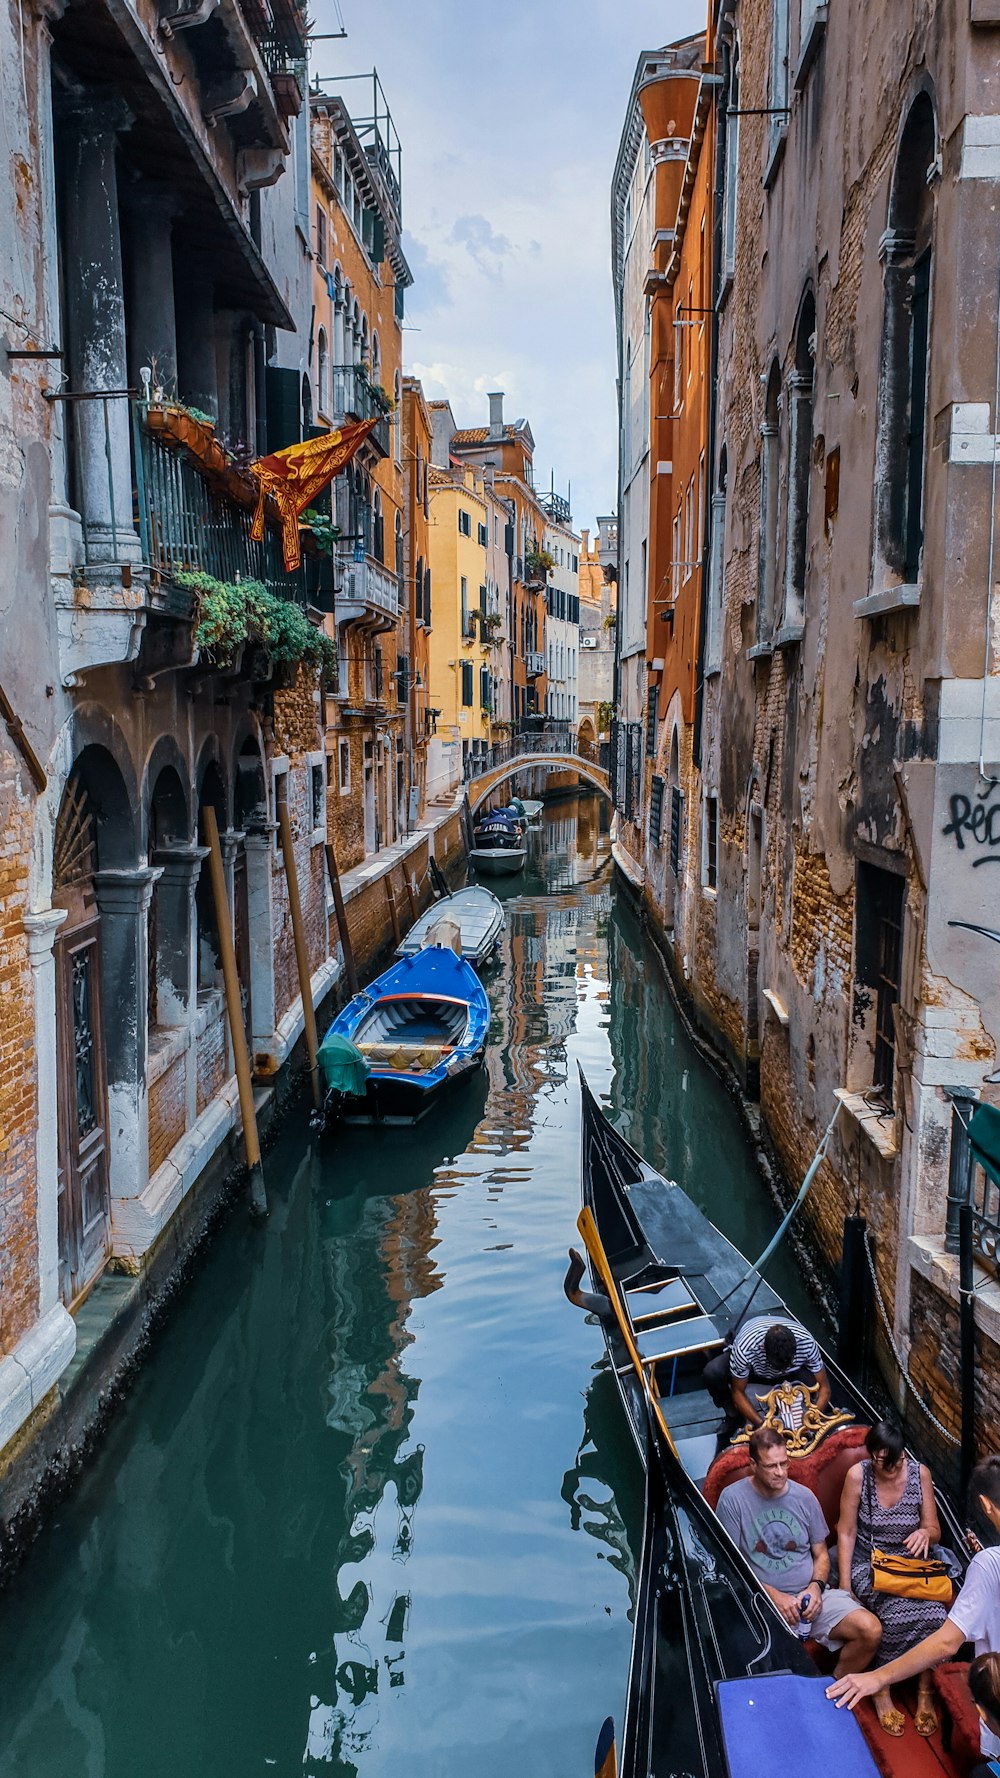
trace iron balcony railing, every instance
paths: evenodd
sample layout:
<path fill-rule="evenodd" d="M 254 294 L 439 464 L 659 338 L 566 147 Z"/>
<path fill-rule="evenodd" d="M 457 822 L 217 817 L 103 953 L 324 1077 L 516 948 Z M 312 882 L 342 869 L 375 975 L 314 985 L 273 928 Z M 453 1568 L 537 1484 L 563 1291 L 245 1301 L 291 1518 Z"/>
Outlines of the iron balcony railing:
<path fill-rule="evenodd" d="M 341 554 L 338 559 L 339 577 L 337 596 L 338 617 L 342 605 L 366 607 L 396 619 L 400 608 L 400 586 L 398 577 L 369 555 L 359 561 Z"/>
<path fill-rule="evenodd" d="M 593 765 L 593 748 L 579 745 L 574 730 L 554 728 L 538 732 L 516 733 L 488 746 L 483 744 L 485 750 L 474 765 L 470 757 L 467 774 L 470 778 L 524 756 L 562 755 L 577 758 Z M 606 769 L 606 758 L 598 762 Z"/>
<path fill-rule="evenodd" d="M 368 438 L 383 457 L 389 454 L 389 409 L 388 398 L 370 379 L 361 365 L 333 365 L 330 370 L 330 398 L 334 423 L 353 420 L 360 421 L 376 418 L 377 422 Z"/>
<path fill-rule="evenodd" d="M 272 523 L 265 524 L 263 540 L 257 542 L 251 538 L 252 510 L 212 484 L 185 452 L 168 446 L 146 429 L 143 403 L 133 407 L 133 455 L 137 516 L 144 560 L 160 581 L 173 582 L 178 573 L 202 571 L 221 581 L 257 580 L 273 593 L 305 605 L 318 589 L 323 563 L 304 558 L 297 572 L 285 572 L 280 531 Z"/>

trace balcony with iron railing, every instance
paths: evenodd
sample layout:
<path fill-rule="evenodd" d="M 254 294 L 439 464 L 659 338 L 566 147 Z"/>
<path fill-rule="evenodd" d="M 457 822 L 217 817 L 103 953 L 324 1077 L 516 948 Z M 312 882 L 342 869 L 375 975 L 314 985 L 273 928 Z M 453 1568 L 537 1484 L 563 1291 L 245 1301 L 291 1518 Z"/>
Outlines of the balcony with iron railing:
<path fill-rule="evenodd" d="M 390 449 L 390 419 L 391 403 L 388 395 L 372 382 L 363 366 L 357 364 L 335 365 L 330 368 L 330 416 L 335 426 L 375 418 L 377 422 L 368 436 L 369 445 L 382 458 L 387 457 Z"/>
<path fill-rule="evenodd" d="M 274 596 L 306 605 L 320 602 L 323 579 L 330 580 L 329 562 L 306 551 L 296 572 L 285 573 L 278 515 L 268 512 L 261 541 L 250 537 L 257 488 L 249 476 L 229 461 L 212 428 L 179 411 L 102 394 L 74 400 L 70 437 L 75 499 L 82 517 L 66 573 L 53 579 L 62 676 L 66 684 L 98 666 L 134 662 L 138 678 L 192 662 L 199 593 L 184 578 L 201 573 L 221 582 L 258 581 Z"/>
<path fill-rule="evenodd" d="M 396 627 L 400 611 L 400 583 L 398 577 L 373 556 L 367 553 L 359 558 L 341 553 L 338 557 L 335 570 L 337 586 L 334 608 L 336 624 L 356 623 L 372 631 L 387 631 Z"/>

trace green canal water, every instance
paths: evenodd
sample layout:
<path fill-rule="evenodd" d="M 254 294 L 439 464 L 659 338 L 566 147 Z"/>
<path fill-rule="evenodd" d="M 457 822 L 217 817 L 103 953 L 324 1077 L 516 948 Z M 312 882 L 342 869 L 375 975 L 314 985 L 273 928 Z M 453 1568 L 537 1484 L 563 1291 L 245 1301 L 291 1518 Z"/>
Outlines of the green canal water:
<path fill-rule="evenodd" d="M 257 1230 L 238 1207 L 223 1224 L 90 1468 L 0 1600 L 0 1770 L 5 1778 L 484 1778 L 585 1778 L 602 1717 L 620 1712 L 628 1662 L 630 1587 L 642 1508 L 641 1483 L 597 1330 L 564 1302 L 560 1284 L 578 1207 L 578 1061 L 637 1147 L 686 1186 L 743 1249 L 757 1252 L 775 1226 L 729 1097 L 684 1037 L 653 954 L 611 881 L 606 819 L 596 797 L 551 804 L 522 879 L 500 886 L 510 919 L 502 959 L 488 985 L 493 1014 L 488 1069 L 416 1129 L 341 1129 L 316 1145 L 298 1113 L 266 1160 L 271 1218 Z M 774 1281 L 801 1307 L 801 1295 L 779 1259 Z"/>

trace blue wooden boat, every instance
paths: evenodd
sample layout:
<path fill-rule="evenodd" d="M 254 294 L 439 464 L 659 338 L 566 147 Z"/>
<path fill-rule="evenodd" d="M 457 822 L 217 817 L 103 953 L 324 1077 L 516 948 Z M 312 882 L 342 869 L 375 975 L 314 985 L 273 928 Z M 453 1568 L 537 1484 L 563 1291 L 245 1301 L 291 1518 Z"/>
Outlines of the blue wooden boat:
<path fill-rule="evenodd" d="M 486 994 L 472 967 L 449 948 L 433 945 L 395 963 L 346 1005 L 331 1025 L 318 1055 L 319 1066 L 329 1093 L 343 1093 L 340 1039 L 352 1043 L 367 1071 L 362 1092 L 344 1098 L 344 1115 L 350 1120 L 412 1121 L 421 1116 L 445 1088 L 481 1063 L 490 1016 Z M 330 1068 L 325 1065 L 324 1054 L 329 1039 Z"/>

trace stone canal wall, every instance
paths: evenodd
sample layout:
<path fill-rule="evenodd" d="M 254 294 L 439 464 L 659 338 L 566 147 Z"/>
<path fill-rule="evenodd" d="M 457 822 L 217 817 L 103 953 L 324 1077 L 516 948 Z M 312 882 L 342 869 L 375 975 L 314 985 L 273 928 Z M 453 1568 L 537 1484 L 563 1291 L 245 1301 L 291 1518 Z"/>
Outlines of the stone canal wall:
<path fill-rule="evenodd" d="M 77 1352 L 62 1376 L 0 1453 L 0 1585 L 54 1503 L 75 1478 L 126 1393 L 158 1325 L 223 1212 L 239 1195 L 245 1175 L 234 1079 L 227 1076 L 228 1047 L 223 1016 L 215 1016 L 198 1041 L 199 1109 L 209 1110 L 212 1130 L 202 1149 L 199 1169 L 156 1243 L 132 1263 L 120 1256 L 107 1268 L 76 1313 Z M 359 978 L 369 980 L 385 963 L 395 943 L 386 884 L 391 884 L 402 931 L 433 897 L 428 863 L 432 857 L 450 882 L 458 883 L 465 870 L 461 804 L 431 810 L 417 831 L 342 876 L 341 884 Z M 257 1122 L 265 1151 L 292 1102 L 300 1096 L 304 1056 L 302 1000 L 289 988 L 278 1029 L 279 1050 L 257 1058 Z M 176 1069 L 168 1065 L 150 1079 L 150 1170 L 179 1152 L 175 1140 L 183 1109 Z M 312 975 L 319 1035 L 348 995 L 331 896 L 328 912 L 330 960 Z M 23 1053 L 30 1048 L 30 1034 L 10 1024 L 7 1036 Z M 17 1141 L 34 1141 L 30 1116 L 16 1129 Z M 14 1138 L 16 1105 L 5 1106 L 6 1130 Z M 5 1190 L 20 1176 L 12 1170 L 5 1179 Z M 0 1050 L 1 1082 L 6 1047 Z M 30 993 L 22 1002 L 31 1011 Z"/>

